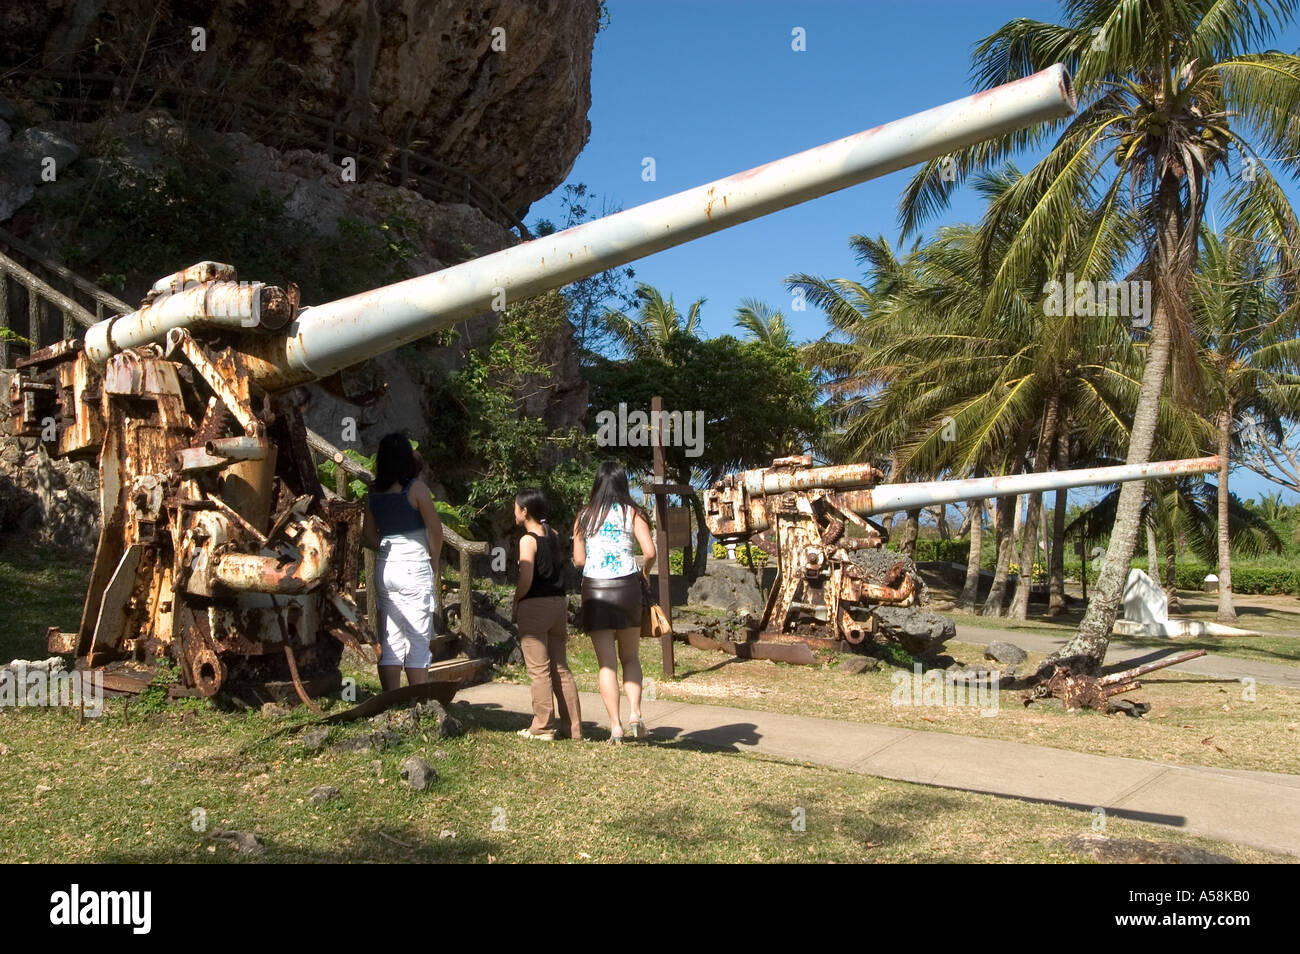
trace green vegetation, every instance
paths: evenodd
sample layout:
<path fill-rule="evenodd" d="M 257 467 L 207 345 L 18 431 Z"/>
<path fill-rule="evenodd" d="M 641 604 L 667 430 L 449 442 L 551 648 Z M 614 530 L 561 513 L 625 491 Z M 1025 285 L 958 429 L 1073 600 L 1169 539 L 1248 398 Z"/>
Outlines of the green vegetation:
<path fill-rule="evenodd" d="M 253 189 L 237 171 L 234 155 L 201 133 L 192 143 L 161 154 L 155 168 L 147 171 L 132 159 L 125 143 L 106 139 L 93 160 L 74 166 L 56 188 L 41 191 L 32 203 L 36 214 L 64 228 L 53 239 L 70 268 L 81 273 L 120 277 L 119 287 L 147 285 L 187 264 L 205 260 L 234 264 L 240 275 L 283 285 L 296 281 L 306 302 L 329 301 L 410 276 L 417 224 L 392 207 L 378 226 L 341 216 L 333 232 L 319 234 L 288 215 L 284 201 L 264 189 Z"/>
<path fill-rule="evenodd" d="M 595 743 L 524 744 L 513 732 L 525 723 L 521 716 L 453 703 L 468 734 L 451 740 L 416 731 L 381 752 L 307 752 L 299 732 L 281 731 L 311 721 L 301 705 L 277 720 L 250 712 L 222 712 L 203 699 L 168 703 L 107 699 L 105 716 L 79 724 L 72 712 L 27 708 L 1 711 L 0 822 L 9 834 L 6 858 L 12 862 L 62 862 L 669 861 L 973 861 L 1074 862 L 1085 860 L 1061 846 L 1061 840 L 1088 829 L 1092 817 L 1074 810 L 908 784 L 773 759 L 702 749 L 683 739 L 615 749 Z M 45 623 L 75 623 L 87 566 L 49 550 L 0 550 L 0 587 L 24 595 L 0 621 L 0 648 L 26 658 L 40 655 Z M 851 689 L 856 678 L 805 667 L 751 666 L 717 674 L 716 656 L 682 647 L 678 657 L 686 676 L 680 683 L 659 682 L 660 698 L 676 698 L 677 689 L 744 674 L 760 687 L 773 675 L 832 681 L 828 703 Z M 1245 861 L 1283 860 L 1265 853 L 1115 819 L 1108 822 L 1108 834 L 1197 845 Z M 422 755 L 439 775 L 424 794 L 405 789 L 398 768 L 409 755 Z M 261 855 L 244 855 L 210 835 L 217 828 L 256 833 L 266 848 Z M 585 689 L 594 680 L 595 660 L 588 639 L 575 636 L 570 654 Z M 309 794 L 318 784 L 336 787 L 340 797 L 315 805 Z M 378 690 L 370 669 L 348 671 L 366 694 Z M 658 677 L 656 644 L 642 646 L 647 674 Z M 334 728 L 331 740 L 373 731 L 364 724 Z M 795 832 L 790 823 L 794 806 L 805 809 L 806 831 Z M 1010 843 L 993 833 L 1013 825 L 1024 834 Z M 715 701 L 744 706 L 743 698 L 719 694 Z M 344 707 L 336 698 L 323 701 L 327 713 Z M 127 792 L 133 808 L 121 810 Z"/>
<path fill-rule="evenodd" d="M 499 527 L 512 525 L 511 502 L 520 487 L 539 486 L 553 503 L 552 523 L 564 527 L 590 489 L 593 440 L 576 428 L 565 431 L 553 429 L 543 416 L 516 395 L 545 395 L 555 382 L 553 342 L 559 339 L 570 303 L 561 292 L 549 292 L 506 310 L 485 343 L 467 353 L 465 366 L 433 385 L 428 404 L 442 410 L 429 424 L 426 458 L 438 473 L 447 475 L 451 498 L 462 501 L 474 533 L 489 536 L 495 520 Z M 463 478 L 465 461 L 475 462 L 472 472 Z"/>

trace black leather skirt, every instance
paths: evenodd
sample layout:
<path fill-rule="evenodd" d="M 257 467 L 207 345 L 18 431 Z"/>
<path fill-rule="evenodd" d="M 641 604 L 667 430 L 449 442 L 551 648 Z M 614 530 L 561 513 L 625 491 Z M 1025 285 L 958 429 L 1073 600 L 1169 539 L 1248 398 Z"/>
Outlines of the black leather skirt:
<path fill-rule="evenodd" d="M 604 579 L 583 578 L 581 607 L 583 628 L 588 633 L 598 630 L 640 628 L 642 612 L 642 577 L 640 573 L 634 573 L 623 577 Z"/>

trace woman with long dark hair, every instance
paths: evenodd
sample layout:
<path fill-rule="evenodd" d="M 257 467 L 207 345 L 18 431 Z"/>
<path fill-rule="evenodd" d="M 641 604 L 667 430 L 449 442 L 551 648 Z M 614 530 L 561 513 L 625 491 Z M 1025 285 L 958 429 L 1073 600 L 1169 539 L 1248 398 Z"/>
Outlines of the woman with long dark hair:
<path fill-rule="evenodd" d="M 641 713 L 642 672 L 638 656 L 642 607 L 643 575 L 647 578 L 656 558 L 647 512 L 632 499 L 625 469 L 614 460 L 602 461 L 596 473 L 590 500 L 579 513 L 574 525 L 573 564 L 583 569 L 582 604 L 583 627 L 591 637 L 599 663 L 599 689 L 611 721 L 611 742 L 621 742 L 624 736 L 621 719 L 617 667 L 621 661 L 623 672 L 623 688 L 629 699 L 628 734 L 633 738 L 645 738 L 646 732 Z M 644 570 L 638 570 L 634 552 L 638 544 L 644 559 Z"/>
<path fill-rule="evenodd" d="M 514 599 L 515 619 L 519 631 L 521 650 L 531 679 L 533 723 L 517 734 L 529 739 L 582 738 L 581 710 L 576 685 L 567 664 L 566 650 L 568 607 L 563 571 L 564 561 L 559 535 L 548 523 L 549 505 L 541 490 L 531 488 L 518 491 L 514 506 L 515 523 L 525 529 L 519 544 L 519 575 Z M 557 713 L 552 698 L 558 699 L 558 726 L 555 721 Z"/>
<path fill-rule="evenodd" d="M 368 496 L 362 531 L 362 544 L 378 551 L 374 579 L 367 582 L 375 587 L 378 616 L 377 629 L 383 645 L 378 671 L 383 691 L 400 688 L 403 669 L 411 686 L 427 682 L 431 655 L 430 644 L 436 613 L 436 581 L 444 533 L 430 489 L 419 477 L 424 465 L 403 433 L 391 433 L 380 441 L 376 461 L 376 475 Z"/>

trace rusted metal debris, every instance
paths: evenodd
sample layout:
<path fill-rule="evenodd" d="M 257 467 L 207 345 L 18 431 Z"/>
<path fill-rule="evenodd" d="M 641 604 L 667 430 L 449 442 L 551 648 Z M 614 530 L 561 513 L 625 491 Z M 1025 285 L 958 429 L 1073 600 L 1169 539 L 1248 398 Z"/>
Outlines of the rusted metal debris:
<path fill-rule="evenodd" d="M 1111 701 L 1113 697 L 1141 688 L 1139 677 L 1154 671 L 1182 663 L 1206 655 L 1206 650 L 1201 649 L 1182 653 L 1102 677 L 1075 674 L 1069 667 L 1057 664 L 1048 678 L 1028 692 L 1023 700 L 1026 707 L 1035 701 L 1053 697 L 1059 699 L 1067 710 L 1089 708 L 1105 712 L 1119 711 L 1121 706 Z"/>

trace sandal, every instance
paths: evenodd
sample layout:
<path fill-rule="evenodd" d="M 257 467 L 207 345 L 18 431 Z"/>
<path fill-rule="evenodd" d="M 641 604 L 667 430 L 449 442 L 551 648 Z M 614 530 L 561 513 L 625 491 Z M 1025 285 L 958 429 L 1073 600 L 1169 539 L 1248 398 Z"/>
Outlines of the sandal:
<path fill-rule="evenodd" d="M 649 734 L 642 720 L 639 719 L 630 721 L 628 726 L 630 737 L 637 740 L 643 740 L 647 739 Z"/>
<path fill-rule="evenodd" d="M 608 744 L 617 745 L 621 745 L 624 740 L 624 735 L 622 731 L 616 734 L 611 733 L 610 738 L 608 740 Z"/>
<path fill-rule="evenodd" d="M 547 741 L 555 741 L 555 731 L 547 731 L 538 733 L 534 733 L 531 728 L 526 728 L 519 730 L 516 734 L 524 738 L 529 739 Z"/>

